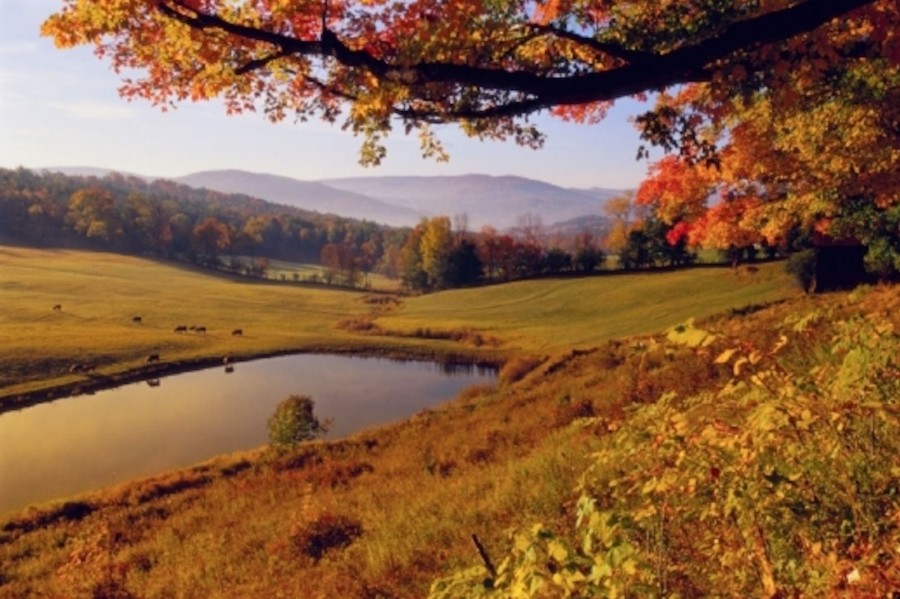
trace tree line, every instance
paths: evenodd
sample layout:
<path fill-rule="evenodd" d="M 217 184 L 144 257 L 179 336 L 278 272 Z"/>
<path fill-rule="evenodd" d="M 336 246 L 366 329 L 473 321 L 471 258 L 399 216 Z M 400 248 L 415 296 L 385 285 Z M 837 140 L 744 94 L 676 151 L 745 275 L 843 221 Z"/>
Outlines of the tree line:
<path fill-rule="evenodd" d="M 240 194 L 229 194 L 191 187 L 164 180 L 151 181 L 113 173 L 104 177 L 86 177 L 20 169 L 0 169 L 0 236 L 42 246 L 80 247 L 160 257 L 253 276 L 266 276 L 271 259 L 320 264 L 325 268 L 314 280 L 325 284 L 367 287 L 370 274 L 376 272 L 401 281 L 408 290 L 427 291 L 546 275 L 587 274 L 607 265 L 608 250 L 617 252 L 620 266 L 631 269 L 691 263 L 694 258 L 683 246 L 666 241 L 669 229 L 646 211 L 641 212 L 628 195 L 610 202 L 605 214 L 610 227 L 563 234 L 544 226 L 536 216 L 524 215 L 516 228 L 503 233 L 487 225 L 477 232 L 468 231 L 466 216 L 425 218 L 413 228 L 397 228 L 279 205 Z"/>
<path fill-rule="evenodd" d="M 193 188 L 164 180 L 146 181 L 140 178 L 113 174 L 103 177 L 82 177 L 21 169 L 0 169 L 0 233 L 3 237 L 43 246 L 80 247 L 154 256 L 263 276 L 270 258 L 304 262 L 318 262 L 324 247 L 330 244 L 367 249 L 377 261 L 385 241 L 399 235 L 398 244 L 403 242 L 403 232 L 374 223 L 321 214 L 267 202 L 247 196 Z"/>

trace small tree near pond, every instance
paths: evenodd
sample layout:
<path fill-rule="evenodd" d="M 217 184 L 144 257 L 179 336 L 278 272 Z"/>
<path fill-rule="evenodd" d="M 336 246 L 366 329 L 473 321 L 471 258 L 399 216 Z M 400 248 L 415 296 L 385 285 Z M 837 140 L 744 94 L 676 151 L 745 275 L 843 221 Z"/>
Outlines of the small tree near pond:
<path fill-rule="evenodd" d="M 271 446 L 280 452 L 290 449 L 300 442 L 314 439 L 327 432 L 330 427 L 330 422 L 321 422 L 314 414 L 314 401 L 308 396 L 292 395 L 279 403 L 267 424 Z"/>

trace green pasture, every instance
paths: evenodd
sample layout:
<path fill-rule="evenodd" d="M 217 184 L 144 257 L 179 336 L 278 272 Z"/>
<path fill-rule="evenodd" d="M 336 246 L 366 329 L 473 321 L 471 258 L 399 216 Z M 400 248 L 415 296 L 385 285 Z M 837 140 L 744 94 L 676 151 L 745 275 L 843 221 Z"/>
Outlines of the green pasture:
<path fill-rule="evenodd" d="M 755 270 L 707 268 L 644 274 L 608 274 L 582 278 L 543 279 L 404 298 L 399 304 L 382 305 L 366 303 L 367 292 L 235 277 L 171 263 L 107 253 L 0 246 L 0 397 L 146 369 L 148 355 L 159 354 L 161 366 L 228 357 L 238 359 L 289 351 L 359 351 L 422 354 L 485 350 L 424 332 L 472 329 L 497 341 L 501 351 L 539 353 L 571 347 L 594 345 L 607 339 L 659 331 L 692 317 L 700 317 L 733 308 L 780 299 L 794 292 L 779 265 L 764 265 Z M 341 319 L 374 318 L 383 335 L 361 334 L 336 326 Z M 73 364 L 90 364 L 96 368 L 90 373 L 69 372 Z M 206 333 L 174 331 L 178 325 L 206 327 Z M 242 336 L 231 334 L 240 327 Z"/>
<path fill-rule="evenodd" d="M 539 279 L 485 287 L 450 291 L 407 299 L 403 310 L 378 319 L 377 323 L 386 330 L 413 331 L 420 328 L 453 329 L 473 328 L 504 341 L 505 347 L 537 352 L 595 345 L 609 339 L 658 332 L 694 317 L 699 318 L 734 308 L 780 300 L 796 293 L 791 281 L 782 273 L 782 264 L 767 264 L 751 268 L 697 268 L 675 271 L 632 274 L 606 274 L 583 278 Z"/>
<path fill-rule="evenodd" d="M 344 349 L 361 341 L 347 342 L 351 335 L 333 326 L 340 318 L 369 311 L 360 292 L 279 284 L 238 278 L 153 260 L 103 253 L 67 250 L 43 250 L 0 245 L 0 395 L 28 391 L 39 381 L 71 382 L 86 375 L 68 373 L 73 363 L 95 364 L 97 377 L 143 366 L 149 354 L 158 353 L 162 362 L 186 361 L 226 356 L 247 357 L 271 352 L 321 348 Z M 178 325 L 206 327 L 207 333 L 174 333 Z M 244 332 L 240 337 L 231 334 L 238 327 Z"/>

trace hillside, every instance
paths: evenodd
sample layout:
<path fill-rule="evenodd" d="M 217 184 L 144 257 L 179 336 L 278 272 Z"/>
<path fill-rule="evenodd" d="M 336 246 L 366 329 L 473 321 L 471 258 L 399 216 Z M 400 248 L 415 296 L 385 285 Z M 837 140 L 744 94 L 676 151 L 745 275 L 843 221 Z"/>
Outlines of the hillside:
<path fill-rule="evenodd" d="M 492 176 L 475 174 L 458 176 L 385 176 L 342 178 L 305 181 L 283 176 L 230 169 L 197 172 L 172 179 L 181 184 L 225 193 L 242 194 L 315 212 L 372 221 L 393 226 L 412 226 L 425 216 L 467 214 L 470 229 L 476 230 L 487 224 L 500 230 L 515 227 L 523 215 L 538 216 L 547 227 L 569 221 L 563 228 L 568 232 L 583 217 L 600 217 L 605 201 L 623 191 L 596 187 L 583 189 L 565 188 L 529 178 L 513 176 Z M 47 170 L 73 175 L 102 177 L 114 172 L 108 169 L 85 167 L 57 167 Z M 122 173 L 149 181 L 158 177 Z M 595 223 L 587 222 L 588 228 L 599 231 Z"/>
<path fill-rule="evenodd" d="M 637 496 L 636 515 L 610 530 L 627 549 L 621 583 L 700 597 L 715 589 L 729 596 L 757 596 L 761 581 L 807 597 L 838 592 L 853 567 L 862 596 L 880 596 L 897 581 L 897 527 L 888 524 L 900 511 L 884 486 L 898 460 L 892 419 L 858 418 L 846 392 L 822 414 L 802 396 L 787 400 L 790 418 L 767 420 L 754 406 L 770 408 L 761 395 L 748 404 L 738 394 L 775 368 L 830 385 L 845 379 L 840 360 L 858 356 L 873 369 L 848 383 L 875 390 L 900 381 L 883 370 L 895 354 L 900 298 L 896 286 L 821 297 L 797 297 L 771 305 L 739 310 L 753 295 L 741 288 L 731 297 L 702 293 L 717 279 L 734 282 L 734 272 L 713 268 L 705 286 L 686 288 L 669 273 L 646 275 L 636 282 L 622 277 L 596 277 L 569 288 L 545 281 L 545 295 L 523 283 L 481 290 L 489 311 L 470 322 L 501 340 L 510 359 L 498 384 L 472 389 L 445 407 L 341 441 L 308 443 L 285 455 L 261 451 L 222 457 L 192 468 L 26 511 L 0 523 L 0 597 L 76 594 L 80 596 L 329 597 L 423 598 L 434 580 L 451 574 L 444 597 L 476 596 L 487 574 L 470 538 L 475 533 L 497 564 L 509 553 L 511 566 L 528 575 L 516 548 L 547 558 L 529 562 L 549 585 L 554 568 L 579 557 L 567 548 L 581 544 L 575 525 L 579 478 L 592 463 L 604 497 L 622 498 L 618 505 L 594 504 L 626 514 Z M 451 326 L 461 323 L 457 299 L 441 292 L 390 308 L 391 318 L 372 316 L 386 328 L 391 319 Z M 691 296 L 697 309 L 734 310 L 664 334 L 627 339 L 613 324 L 666 329 L 682 317 L 666 307 L 677 298 L 689 310 Z M 550 339 L 573 339 L 589 317 L 579 311 L 605 299 L 617 309 L 587 326 L 598 331 L 592 343 L 575 351 L 565 344 L 531 359 L 517 347 L 548 347 Z M 870 527 L 833 546 L 829 510 L 841 515 L 847 500 Z M 721 505 L 737 484 L 761 505 L 740 501 L 733 517 L 708 515 L 714 526 L 696 526 L 695 510 Z M 745 548 L 733 518 L 758 517 L 757 533 L 773 544 L 761 566 L 752 542 Z M 657 298 L 656 325 L 641 322 L 647 314 L 614 289 Z M 848 439 L 833 464 L 809 462 L 823 459 L 816 440 Z M 504 304 L 521 319 L 524 331 L 488 326 Z M 735 441 L 753 441 L 745 460 L 717 462 Z M 682 449 L 691 453 L 685 481 L 669 468 Z M 781 543 L 808 541 L 829 549 L 797 554 Z M 866 357 L 841 345 L 858 333 L 868 340 Z M 576 301 L 583 307 L 539 327 L 548 314 Z M 655 505 L 668 505 L 672 515 L 660 530 L 652 516 Z M 788 507 L 811 492 L 807 513 L 793 518 Z M 789 572 L 813 567 L 820 577 L 794 580 Z M 283 300 L 256 285 L 257 302 Z M 773 436 L 735 434 L 768 425 Z M 855 473 L 869 473 L 865 488 L 853 487 Z M 846 423 L 846 433 L 831 435 L 833 421 Z M 787 469 L 795 458 L 809 477 Z M 866 442 L 853 444 L 856 430 L 866 431 Z M 670 573 L 664 583 L 654 577 L 659 567 Z M 512 526 L 522 532 L 514 544 L 507 533 Z M 40 288 L 48 279 L 37 276 L 28 285 Z M 663 476 L 681 486 L 666 491 Z M 20 269 L 36 256 L 18 256 Z M 371 343 L 390 338 L 367 335 Z"/>
<path fill-rule="evenodd" d="M 429 215 L 446 215 L 467 214 L 471 228 L 476 229 L 488 224 L 500 229 L 516 226 L 518 217 L 527 214 L 538 215 L 546 225 L 582 216 L 601 214 L 604 202 L 619 191 L 595 188 L 588 190 L 568 189 L 532 179 L 514 176 L 493 176 L 472 174 L 459 176 L 403 177 L 365 177 L 321 180 L 325 184 L 335 188 L 364 194 L 393 204 L 407 207 Z"/>
<path fill-rule="evenodd" d="M 393 205 L 366 195 L 338 189 L 317 182 L 303 181 L 287 177 L 234 170 L 220 170 L 199 172 L 179 177 L 175 181 L 192 187 L 205 188 L 226 193 L 240 193 L 263 199 L 325 214 L 333 214 L 348 218 L 363 219 L 396 226 L 416 224 L 420 213 L 405 207 Z"/>

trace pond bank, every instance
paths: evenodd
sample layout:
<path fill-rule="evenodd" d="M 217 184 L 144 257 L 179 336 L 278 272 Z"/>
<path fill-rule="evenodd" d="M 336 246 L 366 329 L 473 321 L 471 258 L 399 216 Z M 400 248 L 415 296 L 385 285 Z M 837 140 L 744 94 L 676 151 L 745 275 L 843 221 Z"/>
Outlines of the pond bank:
<path fill-rule="evenodd" d="M 90 394 L 132 383 L 152 380 L 167 376 L 217 367 L 224 364 L 222 355 L 198 358 L 158 362 L 110 374 L 90 373 L 82 380 L 55 384 L 50 382 L 44 387 L 24 392 L 4 394 L 4 390 L 0 389 L 0 414 L 71 396 Z M 355 347 L 310 346 L 297 348 L 289 348 L 247 353 L 229 358 L 229 363 L 237 364 L 241 362 L 291 355 L 310 354 L 324 354 L 415 361 L 424 361 L 453 366 L 468 366 L 498 368 L 505 362 L 507 357 L 498 352 L 486 355 L 482 352 L 450 350 L 444 351 L 421 348 L 401 347 L 380 347 L 367 345 Z"/>

